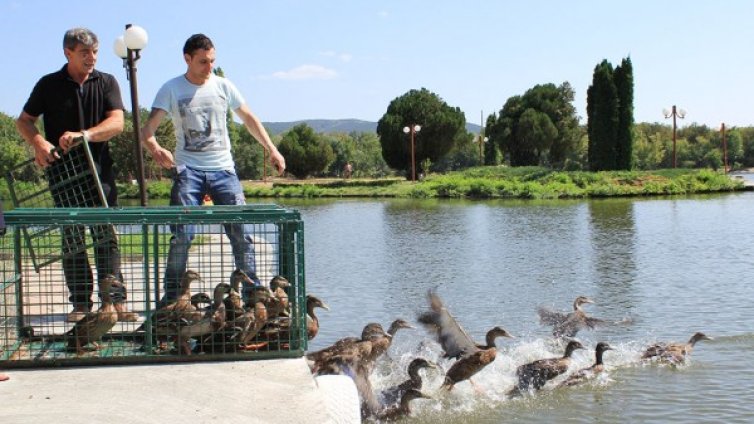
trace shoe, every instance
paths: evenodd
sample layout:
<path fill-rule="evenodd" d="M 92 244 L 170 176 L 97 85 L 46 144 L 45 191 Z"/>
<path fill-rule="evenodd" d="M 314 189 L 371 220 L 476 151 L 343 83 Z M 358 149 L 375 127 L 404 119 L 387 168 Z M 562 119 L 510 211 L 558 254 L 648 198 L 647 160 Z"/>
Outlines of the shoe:
<path fill-rule="evenodd" d="M 117 321 L 122 322 L 134 322 L 138 321 L 138 315 L 133 312 L 127 311 L 125 304 L 121 303 L 117 303 L 114 305 L 118 314 Z"/>
<path fill-rule="evenodd" d="M 71 322 L 69 323 L 77 322 L 84 318 L 89 311 L 88 309 L 82 306 L 75 306 L 73 311 L 68 314 L 66 318 L 66 322 Z"/>

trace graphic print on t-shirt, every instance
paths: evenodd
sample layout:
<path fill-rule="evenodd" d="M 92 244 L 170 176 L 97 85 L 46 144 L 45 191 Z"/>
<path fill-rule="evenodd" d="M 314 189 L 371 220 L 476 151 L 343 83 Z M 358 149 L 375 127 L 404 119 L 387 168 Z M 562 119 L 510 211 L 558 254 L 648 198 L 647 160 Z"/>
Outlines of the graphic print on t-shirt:
<path fill-rule="evenodd" d="M 184 99 L 178 99 L 178 105 L 184 138 L 184 150 L 193 152 L 214 151 L 226 149 L 224 135 L 222 130 L 227 111 L 227 104 L 217 96 L 207 96 L 205 97 L 192 97 Z"/>

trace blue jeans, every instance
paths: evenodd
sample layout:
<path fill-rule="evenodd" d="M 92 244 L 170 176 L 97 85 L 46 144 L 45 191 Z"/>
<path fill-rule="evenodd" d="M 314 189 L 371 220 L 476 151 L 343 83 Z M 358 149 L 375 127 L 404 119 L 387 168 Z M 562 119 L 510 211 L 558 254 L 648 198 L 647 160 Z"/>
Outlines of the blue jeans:
<path fill-rule="evenodd" d="M 240 182 L 233 170 L 213 171 L 203 171 L 185 167 L 176 173 L 171 193 L 171 205 L 188 206 L 196 206 L 201 204 L 205 195 L 209 193 L 215 205 L 244 205 L 246 202 Z M 170 225 L 172 232 L 164 282 L 165 296 L 164 301 L 171 301 L 177 298 L 181 278 L 187 268 L 188 251 L 194 238 L 196 230 L 195 225 Z M 256 272 L 254 245 L 251 237 L 252 229 L 250 224 L 223 224 L 225 232 L 230 241 L 236 267 L 246 272 L 256 285 L 260 285 Z M 249 298 L 252 286 L 244 283 L 243 292 L 244 298 Z"/>

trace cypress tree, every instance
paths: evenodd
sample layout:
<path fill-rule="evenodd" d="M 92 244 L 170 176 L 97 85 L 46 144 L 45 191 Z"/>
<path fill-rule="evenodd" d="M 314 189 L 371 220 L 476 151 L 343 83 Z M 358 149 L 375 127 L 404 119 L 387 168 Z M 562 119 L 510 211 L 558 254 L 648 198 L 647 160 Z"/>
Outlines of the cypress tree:
<path fill-rule="evenodd" d="M 617 168 L 616 157 L 616 145 L 618 122 L 618 95 L 613 76 L 614 72 L 612 66 L 607 60 L 603 60 L 600 64 L 595 67 L 592 84 L 589 88 L 587 94 L 588 106 L 587 104 L 588 121 L 587 125 L 589 140 L 588 150 L 589 158 L 589 167 L 591 171 L 612 170 Z"/>
<path fill-rule="evenodd" d="M 617 91 L 619 107 L 618 112 L 618 122 L 616 144 L 616 169 L 627 170 L 632 169 L 633 161 L 633 128 L 634 124 L 633 111 L 633 75 L 632 64 L 630 58 L 624 58 L 620 66 L 616 67 L 614 74 L 614 80 Z"/>

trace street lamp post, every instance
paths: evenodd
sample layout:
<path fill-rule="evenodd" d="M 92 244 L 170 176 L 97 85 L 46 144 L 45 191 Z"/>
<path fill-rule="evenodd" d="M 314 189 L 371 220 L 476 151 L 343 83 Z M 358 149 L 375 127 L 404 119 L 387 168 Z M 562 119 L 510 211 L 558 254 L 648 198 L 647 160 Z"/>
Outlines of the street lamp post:
<path fill-rule="evenodd" d="M 484 166 L 483 159 L 483 144 L 487 142 L 489 139 L 484 134 L 485 129 L 484 125 L 483 114 L 483 110 L 480 114 L 480 119 L 481 127 L 480 125 L 479 144 L 479 160 L 480 166 Z"/>
<path fill-rule="evenodd" d="M 722 122 L 721 127 L 722 141 L 723 151 L 724 173 L 727 174 L 728 172 L 727 148 L 726 131 L 725 124 L 723 123 Z"/>
<path fill-rule="evenodd" d="M 411 151 L 412 173 L 412 182 L 416 182 L 415 163 L 415 134 L 421 130 L 421 126 L 417 124 L 413 124 L 403 128 L 403 132 L 407 134 L 410 133 Z"/>
<path fill-rule="evenodd" d="M 267 182 L 267 154 L 268 154 L 267 150 L 263 145 L 263 182 Z"/>
<path fill-rule="evenodd" d="M 673 119 L 673 130 L 672 134 L 673 148 L 673 155 L 672 160 L 673 168 L 677 167 L 676 141 L 676 118 L 684 119 L 686 113 L 683 109 L 677 110 L 674 104 L 671 111 L 663 110 L 663 113 L 666 119 L 672 117 Z"/>
<path fill-rule="evenodd" d="M 114 48 L 116 54 L 123 59 L 123 65 L 126 69 L 130 87 L 133 126 L 137 165 L 137 175 L 140 192 L 141 206 L 147 206 L 147 201 L 143 157 L 143 148 L 140 141 L 140 119 L 138 95 L 136 75 L 136 63 L 140 58 L 140 51 L 146 47 L 148 39 L 147 32 L 142 28 L 127 23 L 124 35 L 117 37 L 115 41 Z"/>

